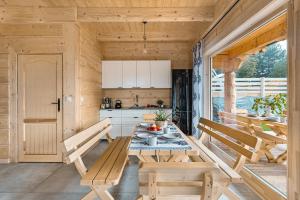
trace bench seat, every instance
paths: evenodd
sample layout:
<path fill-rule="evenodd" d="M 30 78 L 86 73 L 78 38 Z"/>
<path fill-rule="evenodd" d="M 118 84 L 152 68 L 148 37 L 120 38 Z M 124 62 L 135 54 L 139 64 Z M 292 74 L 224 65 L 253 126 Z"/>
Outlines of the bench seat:
<path fill-rule="evenodd" d="M 131 137 L 118 137 L 111 143 L 109 145 L 107 149 L 81 179 L 81 185 L 117 185 L 120 179 L 126 163 L 128 159 L 128 148 L 130 143 Z"/>

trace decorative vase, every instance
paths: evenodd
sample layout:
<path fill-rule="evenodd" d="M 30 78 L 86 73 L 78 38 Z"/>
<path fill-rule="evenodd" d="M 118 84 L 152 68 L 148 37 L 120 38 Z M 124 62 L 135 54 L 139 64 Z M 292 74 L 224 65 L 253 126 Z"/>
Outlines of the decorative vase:
<path fill-rule="evenodd" d="M 168 121 L 155 121 L 156 126 L 158 126 L 162 128 L 166 128 L 168 124 Z"/>

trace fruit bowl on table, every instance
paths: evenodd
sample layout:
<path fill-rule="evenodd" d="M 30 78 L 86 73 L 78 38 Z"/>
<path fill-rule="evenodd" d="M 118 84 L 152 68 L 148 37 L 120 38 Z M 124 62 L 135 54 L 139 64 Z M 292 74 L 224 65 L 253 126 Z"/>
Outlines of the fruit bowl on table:
<path fill-rule="evenodd" d="M 147 132 L 153 134 L 157 135 L 161 135 L 164 134 L 163 129 L 159 127 L 150 126 L 152 127 L 148 127 L 146 130 Z"/>

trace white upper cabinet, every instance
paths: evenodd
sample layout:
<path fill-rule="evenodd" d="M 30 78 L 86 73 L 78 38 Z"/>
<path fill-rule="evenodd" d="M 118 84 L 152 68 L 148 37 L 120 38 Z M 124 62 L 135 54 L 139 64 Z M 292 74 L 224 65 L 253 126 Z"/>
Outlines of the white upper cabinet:
<path fill-rule="evenodd" d="M 123 88 L 132 88 L 137 87 L 137 61 L 123 61 Z"/>
<path fill-rule="evenodd" d="M 156 60 L 154 61 L 102 61 L 102 88 L 162 88 L 171 88 L 171 60 Z"/>
<path fill-rule="evenodd" d="M 123 74 L 123 70 L 122 61 L 102 61 L 102 88 L 122 88 L 123 86 L 123 82 L 122 78 Z"/>
<path fill-rule="evenodd" d="M 151 75 L 151 87 L 158 88 L 171 88 L 171 64 L 170 60 L 159 60 L 155 61 L 150 61 Z"/>
<path fill-rule="evenodd" d="M 150 61 L 137 61 L 137 87 L 142 88 L 150 88 L 150 82 L 151 84 L 150 75 Z"/>

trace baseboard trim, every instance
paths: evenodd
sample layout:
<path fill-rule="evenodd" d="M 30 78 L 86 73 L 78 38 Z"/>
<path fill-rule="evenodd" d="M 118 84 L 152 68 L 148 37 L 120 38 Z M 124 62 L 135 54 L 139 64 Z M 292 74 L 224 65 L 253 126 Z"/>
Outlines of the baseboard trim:
<path fill-rule="evenodd" d="M 0 164 L 6 164 L 10 163 L 10 160 L 8 159 L 0 159 Z"/>

